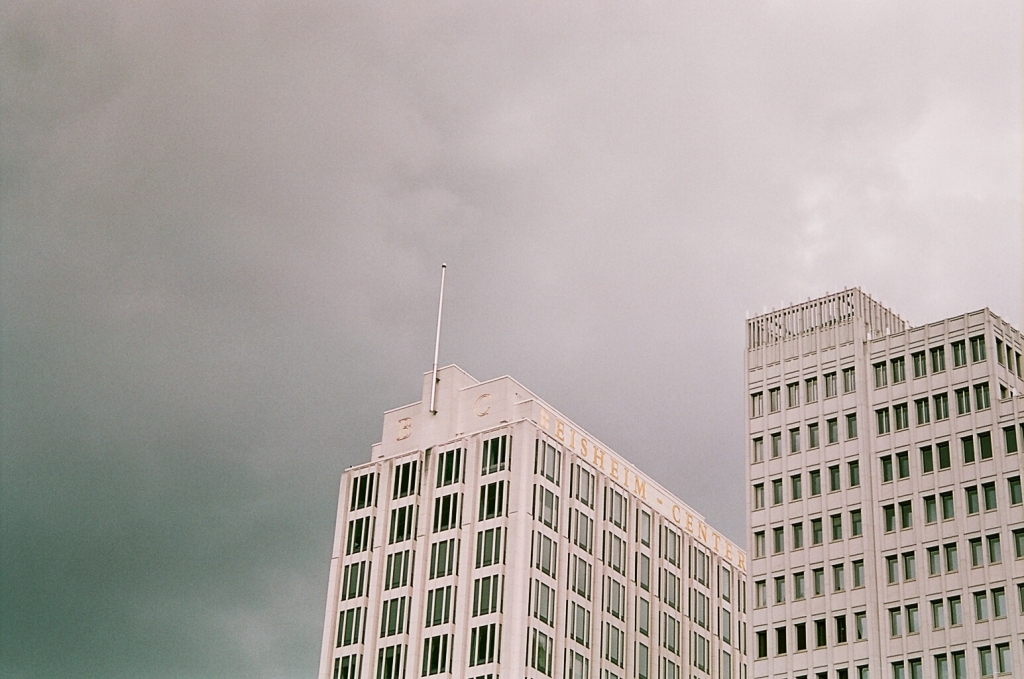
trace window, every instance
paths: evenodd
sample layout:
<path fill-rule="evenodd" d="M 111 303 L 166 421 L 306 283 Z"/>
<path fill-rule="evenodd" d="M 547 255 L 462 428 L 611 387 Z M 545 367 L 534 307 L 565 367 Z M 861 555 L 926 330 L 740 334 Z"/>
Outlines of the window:
<path fill-rule="evenodd" d="M 958 626 L 962 624 L 962 612 L 961 597 L 959 596 L 948 597 L 947 601 L 949 608 L 949 620 L 950 626 Z"/>
<path fill-rule="evenodd" d="M 566 664 L 566 679 L 587 679 L 589 676 L 589 658 L 586 657 L 572 650 L 568 650 Z M 639 679 L 649 679 L 648 651 L 647 647 L 641 644 L 639 648 L 637 667 Z M 494 675 L 487 675 L 487 677 L 479 677 L 476 679 L 489 679 Z"/>
<path fill-rule="evenodd" d="M 892 455 L 885 455 L 880 458 L 882 481 L 884 483 L 891 482 L 893 479 L 893 470 Z"/>
<path fill-rule="evenodd" d="M 905 581 L 911 581 L 916 580 L 916 556 L 914 552 L 907 552 L 902 554 L 903 564 L 903 576 Z"/>
<path fill-rule="evenodd" d="M 895 506 L 891 504 L 889 505 L 883 506 L 883 519 L 885 532 L 891 532 L 895 531 Z"/>
<path fill-rule="evenodd" d="M 814 593 L 815 596 L 819 596 L 824 594 L 824 568 L 817 568 L 812 570 L 812 577 Z"/>
<path fill-rule="evenodd" d="M 891 608 L 889 611 L 890 633 L 890 637 L 897 637 L 902 635 L 902 608 Z"/>
<path fill-rule="evenodd" d="M 919 426 L 930 423 L 929 403 L 927 398 L 922 398 L 915 400 L 916 420 L 916 424 Z"/>
<path fill-rule="evenodd" d="M 866 612 L 861 611 L 854 614 L 855 626 L 855 639 L 859 641 L 867 638 Z M 865 679 L 868 672 L 864 671 L 861 675 Z M 859 669 L 866 670 L 867 667 Z"/>
<path fill-rule="evenodd" d="M 856 413 L 846 415 L 847 435 L 847 439 L 857 439 L 857 418 Z"/>
<path fill-rule="evenodd" d="M 755 558 L 759 558 L 765 556 L 765 531 L 759 531 L 754 533 L 754 554 Z"/>
<path fill-rule="evenodd" d="M 796 474 L 791 476 L 791 500 L 796 501 L 802 498 L 802 474 Z M 1019 476 L 1018 478 L 1018 487 L 1019 485 Z"/>
<path fill-rule="evenodd" d="M 783 501 L 783 484 L 782 479 L 772 480 L 772 505 L 780 505 Z"/>
<path fill-rule="evenodd" d="M 939 468 L 941 470 L 950 468 L 951 464 L 949 449 L 949 442 L 940 442 L 936 444 L 936 449 L 938 458 Z"/>
<path fill-rule="evenodd" d="M 947 572 L 958 572 L 958 552 L 956 543 L 945 544 L 944 547 L 945 559 Z"/>
<path fill-rule="evenodd" d="M 832 541 L 837 541 L 842 540 L 843 535 L 842 524 L 842 514 L 837 514 L 830 517 L 831 525 L 831 537 Z"/>
<path fill-rule="evenodd" d="M 909 478 L 910 474 L 909 456 L 909 452 L 901 452 L 896 454 L 897 472 L 899 480 Z"/>
<path fill-rule="evenodd" d="M 800 444 L 800 428 L 794 428 L 789 430 L 790 453 L 795 453 L 801 451 Z"/>
<path fill-rule="evenodd" d="M 1024 529 L 1013 530 L 1013 535 L 1015 555 L 1016 560 L 1024 558 Z"/>
<path fill-rule="evenodd" d="M 937 522 L 938 515 L 936 495 L 927 495 L 923 499 L 925 519 L 925 523 L 929 524 Z"/>
<path fill-rule="evenodd" d="M 505 515 L 505 492 L 506 481 L 497 481 L 480 487 L 478 520 L 482 521 Z M 555 496 L 553 510 L 553 528 L 557 531 L 557 517 L 558 513 L 557 498 Z M 544 498 L 543 503 L 542 517 L 547 516 L 548 502 Z M 537 516 L 537 511 L 542 509 L 535 504 L 534 515 Z M 535 503 L 537 502 L 537 492 L 535 492 Z M 550 495 L 550 491 L 542 489 Z M 543 488 L 538 485 L 534 488 Z"/>
<path fill-rule="evenodd" d="M 826 646 L 827 642 L 826 627 L 826 621 L 822 619 L 814 621 L 815 631 L 815 637 L 816 647 L 820 648 Z"/>
<path fill-rule="evenodd" d="M 989 617 L 988 606 L 988 599 L 986 591 L 973 593 L 974 604 L 976 617 L 976 621 L 980 622 L 987 621 Z"/>
<path fill-rule="evenodd" d="M 1017 434 L 1015 426 L 1004 427 L 1004 439 L 1006 450 L 1006 454 L 1013 454 L 1018 452 Z"/>
<path fill-rule="evenodd" d="M 855 367 L 850 367 L 842 370 L 843 377 L 844 393 L 854 393 L 856 388 L 855 375 Z"/>
<path fill-rule="evenodd" d="M 825 386 L 825 398 L 835 397 L 837 394 L 837 380 L 836 373 L 832 372 L 824 375 L 823 377 Z"/>
<path fill-rule="evenodd" d="M 847 621 L 845 615 L 840 615 L 835 617 L 836 639 L 837 644 L 847 643 Z"/>
<path fill-rule="evenodd" d="M 1001 563 L 1001 536 L 998 534 L 994 534 L 986 537 L 986 541 L 988 549 L 989 564 L 994 564 Z"/>
<path fill-rule="evenodd" d="M 853 580 L 853 588 L 865 587 L 864 568 L 864 562 L 861 558 L 852 562 Z"/>
<path fill-rule="evenodd" d="M 1021 478 L 1019 475 L 1007 478 L 1009 501 L 1011 505 L 1018 505 L 1022 503 L 1022 491 Z"/>
<path fill-rule="evenodd" d="M 818 381 L 816 376 L 805 380 L 805 399 L 806 403 L 815 403 L 818 399 Z"/>
<path fill-rule="evenodd" d="M 507 457 L 509 447 L 508 444 L 509 436 L 504 435 L 484 441 L 483 446 L 481 476 L 501 471 L 506 469 Z"/>
<path fill-rule="evenodd" d="M 625 635 L 623 631 L 609 623 L 605 623 L 604 628 L 604 658 L 614 664 L 620 667 L 624 667 L 625 655 Z M 663 641 L 668 643 L 669 641 L 667 634 Z M 678 637 L 678 624 L 677 622 L 676 633 L 676 637 Z"/>
<path fill-rule="evenodd" d="M 985 343 L 985 336 L 978 336 L 970 338 L 972 363 L 986 360 Z"/>
<path fill-rule="evenodd" d="M 408 598 L 404 597 L 392 599 L 384 602 L 381 615 L 381 620 L 380 637 L 383 638 L 407 632 L 406 615 Z"/>
<path fill-rule="evenodd" d="M 542 476 L 551 481 L 556 485 L 560 485 L 561 459 L 561 452 L 553 446 L 542 440 L 537 440 L 535 452 L 535 466 L 534 473 Z"/>
<path fill-rule="evenodd" d="M 837 443 L 839 439 L 838 434 L 838 421 L 835 417 L 826 421 L 827 429 L 827 440 L 828 444 L 833 444 Z"/>
<path fill-rule="evenodd" d="M 534 546 L 534 554 L 533 559 L 534 567 L 553 578 L 557 578 L 557 562 L 558 564 L 557 552 L 558 544 L 546 535 L 535 531 Z"/>
<path fill-rule="evenodd" d="M 934 471 L 934 461 L 931 446 L 925 446 L 920 449 L 922 464 L 922 473 L 930 473 Z"/>
<path fill-rule="evenodd" d="M 767 631 L 762 630 L 755 633 L 756 656 L 759 660 L 768 657 L 767 644 Z"/>
<path fill-rule="evenodd" d="M 960 389 L 955 389 L 955 395 L 957 402 L 957 412 L 958 416 L 969 414 L 971 410 L 969 388 L 965 387 Z"/>
<path fill-rule="evenodd" d="M 900 431 L 907 429 L 909 426 L 909 417 L 908 404 L 905 403 L 893 405 L 893 415 L 895 430 Z"/>
<path fill-rule="evenodd" d="M 975 462 L 975 452 L 973 436 L 961 437 L 961 445 L 962 447 L 964 464 L 969 464 Z"/>
<path fill-rule="evenodd" d="M 991 589 L 992 605 L 993 618 L 1002 618 L 1006 617 L 1006 606 L 1005 589 L 1002 587 Z"/>
<path fill-rule="evenodd" d="M 456 572 L 455 569 L 458 561 L 456 555 L 459 545 L 455 538 L 434 543 L 431 546 L 430 579 L 447 576 Z M 478 546 L 478 556 L 479 554 L 479 544 Z"/>
<path fill-rule="evenodd" d="M 452 605 L 453 601 L 452 592 L 453 586 L 449 585 L 435 589 L 429 591 L 427 597 L 425 626 L 429 627 L 448 623 L 451 618 Z"/>
<path fill-rule="evenodd" d="M 781 554 L 784 550 L 784 531 L 782 527 L 773 528 L 773 554 Z"/>
<path fill-rule="evenodd" d="M 758 484 L 754 484 L 753 489 L 753 509 L 756 510 L 764 508 L 764 486 L 763 482 Z"/>
<path fill-rule="evenodd" d="M 965 487 L 965 492 L 967 507 L 967 511 L 969 515 L 975 514 L 979 512 L 979 498 L 977 486 L 971 486 L 966 488 Z"/>
<path fill-rule="evenodd" d="M 751 417 L 759 417 L 763 415 L 764 401 L 763 396 L 763 392 L 758 392 L 751 394 Z"/>
<path fill-rule="evenodd" d="M 791 383 L 787 385 L 787 407 L 791 408 L 799 406 L 799 383 Z"/>
<path fill-rule="evenodd" d="M 862 525 L 862 515 L 860 509 L 855 509 L 850 511 L 851 537 L 856 537 L 862 535 L 863 528 Z"/>
<path fill-rule="evenodd" d="M 408 585 L 411 556 L 411 550 L 403 551 L 387 555 L 385 574 L 384 589 L 388 590 Z"/>
<path fill-rule="evenodd" d="M 570 560 L 572 570 L 570 582 L 572 590 L 589 601 L 591 597 L 592 569 L 594 568 L 585 560 L 577 556 L 573 555 Z"/>
<path fill-rule="evenodd" d="M 926 376 L 927 372 L 927 367 L 924 350 L 912 354 L 913 368 L 913 375 L 915 379 Z"/>
<path fill-rule="evenodd" d="M 341 647 L 361 643 L 363 638 L 362 632 L 362 623 L 365 619 L 365 608 L 356 608 L 340 612 L 339 618 L 338 633 L 336 646 Z"/>
<path fill-rule="evenodd" d="M 433 533 L 437 533 L 458 527 L 460 516 L 460 493 L 454 493 L 435 498 L 433 524 Z"/>
<path fill-rule="evenodd" d="M 496 612 L 499 608 L 499 602 L 504 598 L 499 574 L 488 576 L 474 580 L 474 589 L 472 611 L 472 616 L 475 617 Z M 428 600 L 428 620 L 429 616 L 429 598 Z"/>
<path fill-rule="evenodd" d="M 929 576 L 938 576 L 941 572 L 941 563 L 939 547 L 935 546 L 936 547 L 928 547 L 926 551 L 927 557 Z"/>
<path fill-rule="evenodd" d="M 949 415 L 948 394 L 944 393 L 933 396 L 935 420 L 938 421 L 942 421 L 948 419 Z"/>
<path fill-rule="evenodd" d="M 859 461 L 852 461 L 848 463 L 848 483 L 849 487 L 857 487 L 860 485 L 859 470 Z"/>
<path fill-rule="evenodd" d="M 952 342 L 951 345 L 953 356 L 953 366 L 954 368 L 966 365 L 966 343 L 961 339 L 960 341 Z"/>
<path fill-rule="evenodd" d="M 803 522 L 798 522 L 791 525 L 791 529 L 792 533 L 793 549 L 801 549 L 803 546 Z"/>
<path fill-rule="evenodd" d="M 883 435 L 889 433 L 890 429 L 890 416 L 888 408 L 883 408 L 875 411 L 877 427 L 877 435 Z"/>
<path fill-rule="evenodd" d="M 819 447 L 819 427 L 818 423 L 812 423 L 808 425 L 808 444 L 810 449 L 815 449 Z"/>
<path fill-rule="evenodd" d="M 887 367 L 885 361 L 873 364 L 874 374 L 874 383 L 876 389 L 887 386 Z"/>
<path fill-rule="evenodd" d="M 912 528 L 913 523 L 912 516 L 912 502 L 908 500 L 909 501 L 903 501 L 899 503 L 900 517 L 900 525 L 901 529 L 907 529 Z"/>
<path fill-rule="evenodd" d="M 975 406 L 978 411 L 985 410 L 990 408 L 990 393 L 989 384 L 987 382 L 974 385 Z"/>
<path fill-rule="evenodd" d="M 763 438 L 757 437 L 752 440 L 752 462 L 757 463 L 763 461 Z"/>
<path fill-rule="evenodd" d="M 932 366 L 932 373 L 945 371 L 945 364 L 944 347 L 939 346 L 930 350 Z"/>
<path fill-rule="evenodd" d="M 774 604 L 781 604 L 785 602 L 785 578 L 781 576 L 774 578 Z"/>
<path fill-rule="evenodd" d="M 448 654 L 450 635 L 441 635 L 430 638 L 424 639 L 424 645 L 422 669 L 422 676 L 431 676 L 449 671 L 449 654 Z"/>
<path fill-rule="evenodd" d="M 969 540 L 968 541 L 971 558 L 971 563 L 972 567 L 979 567 L 983 565 L 983 547 L 981 538 L 974 538 Z"/>
<path fill-rule="evenodd" d="M 475 666 L 495 662 L 498 653 L 500 629 L 496 623 L 474 627 L 471 631 L 469 666 Z M 534 650 L 537 650 L 535 645 Z"/>
<path fill-rule="evenodd" d="M 1001 674 L 1008 674 L 1012 672 L 1012 663 L 1010 650 L 1010 646 L 1008 643 L 996 644 L 996 649 L 997 671 Z"/>
<path fill-rule="evenodd" d="M 647 512 L 642 510 L 638 510 L 638 531 L 640 542 L 649 547 L 651 543 L 651 515 Z"/>
<path fill-rule="evenodd" d="M 833 588 L 835 592 L 840 592 L 845 590 L 845 570 L 843 564 L 837 564 L 832 566 L 833 576 Z"/>
<path fill-rule="evenodd" d="M 912 604 L 905 607 L 906 624 L 907 628 L 907 634 L 914 634 L 919 633 L 920 629 L 919 622 L 919 608 L 917 604 Z"/>
<path fill-rule="evenodd" d="M 823 523 L 821 518 L 811 519 L 811 535 L 812 545 L 820 545 L 823 541 Z"/>
<path fill-rule="evenodd" d="M 829 479 L 829 490 L 832 492 L 840 490 L 841 485 L 840 478 L 840 469 L 838 465 L 828 467 Z"/>
<path fill-rule="evenodd" d="M 820 470 L 811 470 L 808 475 L 809 477 L 810 491 L 810 495 L 812 498 L 821 494 L 821 474 Z"/>
<path fill-rule="evenodd" d="M 389 544 L 393 544 L 407 540 L 412 538 L 414 533 L 413 525 L 416 505 L 405 505 L 391 510 L 389 537 Z"/>
<path fill-rule="evenodd" d="M 359 519 L 355 519 L 348 522 L 346 553 L 348 555 L 361 552 L 371 548 L 373 540 L 372 521 L 372 517 L 367 516 Z"/>
<path fill-rule="evenodd" d="M 777 432 L 771 434 L 771 458 L 777 458 L 781 456 L 781 433 Z"/>
<path fill-rule="evenodd" d="M 898 384 L 904 382 L 906 378 L 905 373 L 905 357 L 899 357 L 891 360 L 892 378 L 893 384 Z"/>
<path fill-rule="evenodd" d="M 350 510 L 353 511 L 365 508 L 374 504 L 374 496 L 376 473 L 369 473 L 355 478 L 352 482 Z"/>
<path fill-rule="evenodd" d="M 755 608 L 762 608 L 767 605 L 766 584 L 764 580 L 755 582 L 754 593 L 755 591 Z"/>
<path fill-rule="evenodd" d="M 937 630 L 945 628 L 945 611 L 943 599 L 939 599 L 930 602 L 932 621 L 932 627 Z"/>
<path fill-rule="evenodd" d="M 793 574 L 794 596 L 794 600 L 801 600 L 805 598 L 805 577 L 804 572 L 800 571 Z"/>
<path fill-rule="evenodd" d="M 646 555 L 638 552 L 637 557 L 637 571 L 636 576 L 638 584 L 645 590 L 650 590 L 650 558 Z"/>
<path fill-rule="evenodd" d="M 994 482 L 982 483 L 982 493 L 984 501 L 984 507 L 986 511 L 991 511 L 997 509 L 997 500 L 995 484 Z"/>
<path fill-rule="evenodd" d="M 476 567 L 480 568 L 503 562 L 502 551 L 502 527 L 497 527 L 477 532 Z M 447 553 L 441 554 L 441 558 L 452 559 L 451 554 L 454 550 L 449 547 Z M 450 567 L 442 570 L 450 571 Z M 447 543 L 438 543 L 442 545 Z"/>
<path fill-rule="evenodd" d="M 436 485 L 438 488 L 461 482 L 462 479 L 461 472 L 462 448 L 458 448 L 451 450 L 442 452 L 438 457 L 437 478 Z"/>
<path fill-rule="evenodd" d="M 776 387 L 769 389 L 769 412 L 774 413 L 780 411 L 780 388 Z"/>
<path fill-rule="evenodd" d="M 398 679 L 403 673 L 403 657 L 405 645 L 393 645 L 378 650 L 377 662 L 378 672 L 377 676 L 381 679 Z"/>

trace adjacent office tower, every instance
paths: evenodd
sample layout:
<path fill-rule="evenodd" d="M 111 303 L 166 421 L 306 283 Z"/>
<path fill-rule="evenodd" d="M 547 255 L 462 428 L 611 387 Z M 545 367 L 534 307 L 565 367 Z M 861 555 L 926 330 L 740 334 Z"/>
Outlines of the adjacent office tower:
<path fill-rule="evenodd" d="M 1024 676 L 1024 508 L 1021 491 L 1022 334 L 987 309 L 913 328 L 856 288 L 760 316 L 747 322 L 748 503 L 751 537 L 753 677 L 828 679 L 972 679 L 1001 675 Z"/>
<path fill-rule="evenodd" d="M 426 376 L 423 401 L 385 413 L 382 441 L 372 447 L 371 461 L 347 470 L 342 475 L 319 675 L 320 679 L 427 677 L 604 679 L 709 677 L 747 679 L 747 655 L 745 553 L 705 523 L 701 516 L 642 472 L 508 377 L 480 383 L 453 365 L 438 372 L 436 412 L 429 410 L 432 374 Z"/>

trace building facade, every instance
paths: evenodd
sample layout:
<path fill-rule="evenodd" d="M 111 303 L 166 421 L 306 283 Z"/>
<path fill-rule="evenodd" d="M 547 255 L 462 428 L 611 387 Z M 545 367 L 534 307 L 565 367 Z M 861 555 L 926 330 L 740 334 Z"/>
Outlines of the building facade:
<path fill-rule="evenodd" d="M 481 383 L 453 365 L 439 371 L 435 413 L 429 409 L 432 374 L 426 375 L 423 401 L 385 413 L 382 440 L 372 448 L 370 462 L 345 470 L 341 481 L 319 674 L 320 679 L 427 677 L 490 678 L 556 677 L 594 679 L 712 677 L 744 679 L 748 676 L 746 553 L 706 524 L 702 516 L 509 377 Z"/>
<path fill-rule="evenodd" d="M 747 322 L 746 367 L 748 490 L 753 678 L 829 679 L 976 679 L 999 676 L 1024 676 L 1024 508 L 1021 493 L 1022 356 L 1024 337 L 988 309 L 914 328 L 856 288 L 759 316 Z"/>

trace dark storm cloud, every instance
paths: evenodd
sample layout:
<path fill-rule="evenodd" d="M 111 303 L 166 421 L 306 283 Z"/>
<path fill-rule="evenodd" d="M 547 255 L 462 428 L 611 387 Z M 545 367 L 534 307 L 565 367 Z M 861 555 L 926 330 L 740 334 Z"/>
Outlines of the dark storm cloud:
<path fill-rule="evenodd" d="M 10 3 L 0 9 L 0 388 L 2 458 L 0 673 L 9 677 L 310 677 L 317 661 L 338 477 L 343 467 L 365 460 L 380 431 L 381 411 L 419 399 L 420 373 L 429 367 L 439 262 L 450 263 L 442 357 L 483 379 L 509 373 L 658 478 L 743 543 L 742 314 L 857 284 L 916 324 L 986 305 L 1020 322 L 1020 10 L 1017 3 L 695 3 L 593 4 L 571 10 L 544 3 L 378 5 L 327 3 Z"/>

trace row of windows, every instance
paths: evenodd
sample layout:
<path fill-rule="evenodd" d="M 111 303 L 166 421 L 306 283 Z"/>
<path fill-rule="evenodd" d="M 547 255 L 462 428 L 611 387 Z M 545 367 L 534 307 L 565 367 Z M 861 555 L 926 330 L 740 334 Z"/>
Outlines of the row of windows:
<path fill-rule="evenodd" d="M 1007 595 L 1004 586 L 971 592 L 974 622 L 981 623 L 1007 617 L 1008 613 Z M 931 615 L 931 628 L 936 631 L 964 625 L 964 616 L 962 598 L 959 594 L 929 601 L 928 605 Z M 891 637 L 918 634 L 921 630 L 921 624 L 918 603 L 912 603 L 888 609 L 889 631 Z M 1019 597 L 1024 598 L 1024 585 L 1018 585 Z M 1022 611 L 1024 611 L 1024 600 L 1022 600 Z"/>
<path fill-rule="evenodd" d="M 909 426 L 909 408 L 907 402 L 889 407 L 880 408 L 875 411 L 877 435 L 884 435 L 893 430 L 898 431 L 906 430 Z M 915 400 L 916 424 L 920 426 L 931 423 L 932 411 L 929 406 L 931 402 L 934 406 L 934 421 L 943 421 L 949 418 L 949 402 L 947 393 L 933 395 L 930 402 L 928 397 Z M 979 411 L 990 409 L 990 394 L 988 382 L 973 385 L 975 408 Z M 957 406 L 957 415 L 962 416 L 971 413 L 971 386 L 954 390 Z"/>
<path fill-rule="evenodd" d="M 804 379 L 803 385 L 804 403 L 813 403 L 818 401 L 818 377 Z M 789 409 L 800 405 L 801 383 L 798 381 L 786 384 L 786 404 Z M 837 372 L 831 372 L 823 375 L 824 389 L 824 398 L 831 398 L 837 396 Z M 773 413 L 781 411 L 781 387 L 768 388 L 768 412 Z M 852 393 L 856 390 L 855 367 L 850 367 L 842 370 L 843 384 L 843 393 Z M 751 394 L 751 417 L 758 417 L 764 415 L 764 392 L 760 391 Z"/>
<path fill-rule="evenodd" d="M 789 527 L 790 537 L 790 549 L 797 550 L 804 548 L 805 538 L 804 521 L 793 522 Z M 824 528 L 823 517 L 809 519 L 809 541 L 811 546 L 821 545 L 824 541 Z M 844 537 L 843 513 L 837 513 L 829 516 L 829 526 L 831 541 L 841 541 Z M 785 528 L 781 526 L 771 528 L 772 544 L 772 554 L 783 554 L 786 549 Z M 863 534 L 863 523 L 861 509 L 854 509 L 849 511 L 849 537 L 857 537 Z M 755 531 L 754 536 L 754 558 L 761 558 L 766 556 L 766 531 Z"/>
<path fill-rule="evenodd" d="M 821 444 L 821 433 L 819 423 L 813 422 L 806 425 L 807 435 L 807 450 L 817 449 Z M 831 418 L 826 420 L 825 425 L 826 444 L 831 445 L 839 442 L 839 418 Z M 800 453 L 803 449 L 800 427 L 795 427 L 788 430 L 788 453 Z M 769 434 L 771 459 L 782 457 L 783 446 L 782 441 L 782 432 L 774 432 Z M 856 413 L 851 413 L 844 416 L 846 439 L 852 440 L 857 438 L 858 433 Z M 764 461 L 764 437 L 755 437 L 752 441 L 752 461 L 756 463 Z"/>
<path fill-rule="evenodd" d="M 804 498 L 804 476 L 802 472 L 789 476 L 790 501 L 798 501 Z M 816 497 L 822 493 L 822 477 L 821 470 L 809 470 L 807 474 L 807 481 L 808 497 Z M 841 465 L 832 465 L 827 468 L 827 477 L 829 492 L 835 492 L 841 490 Z M 770 480 L 771 501 L 773 506 L 782 504 L 784 500 L 784 483 L 782 477 Z M 859 461 L 854 460 L 847 463 L 847 488 L 854 488 L 860 486 L 860 478 Z M 761 482 L 753 485 L 753 500 L 752 505 L 754 510 L 761 509 L 765 507 L 765 484 Z"/>
<path fill-rule="evenodd" d="M 850 616 L 845 613 L 833 616 L 832 621 L 833 632 L 830 644 L 828 629 L 828 620 L 823 618 L 810 621 L 810 630 L 807 622 L 795 623 L 791 632 L 787 627 L 778 627 L 774 629 L 774 655 L 781 656 L 794 652 L 807 651 L 812 640 L 815 648 L 824 648 L 830 645 L 844 644 L 853 641 L 861 641 L 867 639 L 867 622 L 866 611 L 852 614 L 852 631 L 849 626 Z M 756 658 L 761 659 L 768 657 L 768 630 L 755 631 L 755 646 Z M 867 671 L 858 676 L 867 678 Z"/>
<path fill-rule="evenodd" d="M 784 604 L 790 591 L 793 601 L 801 601 L 809 596 L 823 596 L 826 591 L 826 570 L 824 566 L 810 570 L 810 582 L 805 571 L 798 571 L 790 574 L 788 578 L 791 587 L 787 587 L 787 575 L 773 577 L 772 601 L 774 605 Z M 857 589 L 865 586 L 864 560 L 858 559 L 849 564 L 849 577 L 847 573 L 847 564 L 843 563 L 832 564 L 830 568 L 831 580 L 831 592 L 844 592 L 848 588 Z M 755 581 L 755 607 L 762 608 L 768 606 L 768 584 L 766 580 Z"/>
<path fill-rule="evenodd" d="M 966 512 L 968 516 L 978 514 L 984 505 L 984 511 L 995 511 L 998 505 L 996 481 L 964 487 L 964 493 Z M 945 491 L 938 494 L 927 495 L 922 498 L 923 509 L 926 524 L 934 523 L 938 520 L 940 507 L 942 520 L 952 520 L 955 516 L 954 496 L 953 491 Z M 905 500 L 894 504 L 882 505 L 884 532 L 892 532 L 896 530 L 898 513 L 900 530 L 913 528 L 913 500 Z M 1022 505 L 1021 476 L 1007 478 L 1007 495 L 1010 506 Z"/>
<path fill-rule="evenodd" d="M 982 537 L 968 538 L 968 551 L 972 568 L 982 567 L 986 562 L 990 565 L 1002 563 L 1002 542 L 1000 533 L 995 533 Z M 944 568 L 946 573 L 956 573 L 959 569 L 959 556 L 958 543 L 952 542 L 937 546 L 926 547 L 926 559 L 929 576 L 938 576 Z M 901 577 L 905 581 L 916 580 L 916 551 L 908 551 L 898 555 L 885 555 L 886 576 L 888 585 L 897 584 Z M 1015 559 L 1024 559 L 1024 529 L 1019 529 L 1012 532 Z"/>

